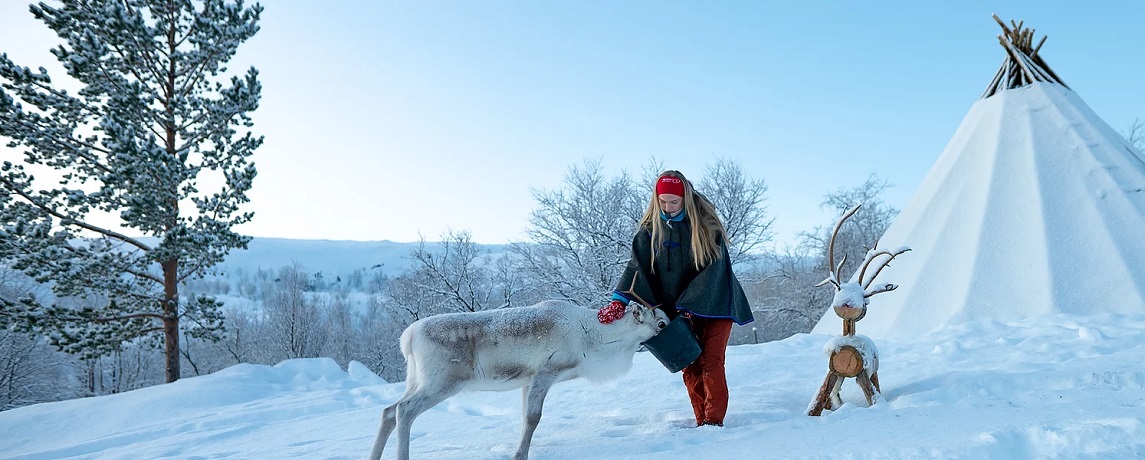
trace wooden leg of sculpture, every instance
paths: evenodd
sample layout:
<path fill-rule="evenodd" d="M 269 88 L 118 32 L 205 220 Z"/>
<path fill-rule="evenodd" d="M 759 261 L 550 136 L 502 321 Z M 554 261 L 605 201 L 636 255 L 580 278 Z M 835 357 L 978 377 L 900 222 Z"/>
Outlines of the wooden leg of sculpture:
<path fill-rule="evenodd" d="M 837 391 L 838 385 L 842 380 L 840 376 L 833 372 L 829 371 L 821 387 L 818 392 L 812 408 L 808 411 L 808 415 L 813 416 L 820 416 L 822 412 L 825 408 L 830 408 L 833 392 Z"/>
<path fill-rule="evenodd" d="M 877 391 L 881 393 L 881 390 L 879 382 L 878 377 L 877 371 L 871 375 L 871 381 Z"/>
<path fill-rule="evenodd" d="M 869 406 L 874 404 L 877 401 L 876 396 L 877 392 L 872 383 L 872 381 L 868 376 L 867 370 L 862 370 L 856 377 L 856 379 L 865 396 Z"/>
<path fill-rule="evenodd" d="M 839 375 L 834 384 L 830 392 L 830 399 L 827 408 L 831 410 L 838 410 L 843 404 L 840 394 L 842 386 L 846 379 L 846 377 Z"/>

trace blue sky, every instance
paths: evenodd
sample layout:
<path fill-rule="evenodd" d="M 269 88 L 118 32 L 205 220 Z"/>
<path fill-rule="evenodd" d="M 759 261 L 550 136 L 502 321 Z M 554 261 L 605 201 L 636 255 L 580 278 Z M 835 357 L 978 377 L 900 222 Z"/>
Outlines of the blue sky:
<path fill-rule="evenodd" d="M 558 188 L 569 166 L 598 158 L 611 172 L 638 175 L 653 157 L 695 179 L 718 158 L 732 159 L 769 184 L 768 207 L 779 244 L 794 242 L 796 232 L 833 223 L 835 216 L 818 208 L 825 193 L 858 185 L 874 172 L 896 185 L 884 198 L 896 208 L 904 205 L 1005 57 L 995 37 L 1001 30 L 989 15 L 1022 20 L 1048 39 L 1041 53 L 1052 68 L 1108 123 L 1122 133 L 1145 112 L 1145 2 L 745 2 L 581 1 L 513 2 L 265 1 L 261 32 L 241 48 L 231 68 L 258 67 L 264 87 L 262 105 L 255 114 L 256 130 L 268 139 L 255 158 L 260 174 L 250 195 L 256 220 L 240 229 L 251 235 L 291 238 L 414 241 L 421 234 L 432 241 L 448 229 L 471 231 L 476 242 L 495 243 L 522 240 L 534 202 L 529 190 Z M 47 67 L 58 79 L 62 74 L 46 50 L 57 41 L 18 1 L 0 5 L 0 49 L 22 65 Z"/>

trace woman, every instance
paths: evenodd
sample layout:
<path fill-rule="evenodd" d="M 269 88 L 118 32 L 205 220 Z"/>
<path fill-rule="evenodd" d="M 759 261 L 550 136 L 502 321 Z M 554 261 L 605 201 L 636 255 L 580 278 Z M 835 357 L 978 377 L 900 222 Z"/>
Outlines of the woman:
<path fill-rule="evenodd" d="M 632 242 L 632 256 L 613 294 L 613 302 L 605 310 L 620 308 L 635 300 L 624 292 L 630 292 L 661 307 L 671 318 L 681 313 L 689 318 L 702 350 L 698 359 L 683 369 L 683 379 L 693 407 L 697 426 L 708 425 L 722 426 L 728 405 L 728 392 L 724 369 L 725 353 L 733 322 L 743 325 L 754 320 L 744 292 L 731 270 L 724 227 L 710 201 L 693 190 L 691 183 L 678 171 L 668 170 L 658 176 L 651 201 L 640 222 L 640 227 Z"/>

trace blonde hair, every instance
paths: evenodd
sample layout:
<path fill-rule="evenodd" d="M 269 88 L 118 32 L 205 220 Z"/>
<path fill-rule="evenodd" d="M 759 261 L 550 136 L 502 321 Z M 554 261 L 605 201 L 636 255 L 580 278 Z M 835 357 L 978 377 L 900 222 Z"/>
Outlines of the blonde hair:
<path fill-rule="evenodd" d="M 691 232 L 690 244 L 694 268 L 699 270 L 722 256 L 719 244 L 721 239 L 725 238 L 726 233 L 713 204 L 701 194 L 694 191 L 691 183 L 679 171 L 668 170 L 661 173 L 654 182 L 651 201 L 640 221 L 640 227 L 648 230 L 651 235 L 651 258 L 650 265 L 654 271 L 656 254 L 663 242 L 665 221 L 661 217 L 662 210 L 655 189 L 655 184 L 661 178 L 666 176 L 678 178 L 684 183 L 683 209 L 687 216 Z"/>

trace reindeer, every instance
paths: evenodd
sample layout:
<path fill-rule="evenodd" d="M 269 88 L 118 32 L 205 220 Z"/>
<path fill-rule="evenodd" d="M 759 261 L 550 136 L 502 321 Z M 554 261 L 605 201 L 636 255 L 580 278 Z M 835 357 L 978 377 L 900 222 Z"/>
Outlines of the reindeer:
<path fill-rule="evenodd" d="M 462 390 L 489 390 L 500 391 L 523 388 L 523 427 L 514 460 L 526 460 L 532 436 L 540 420 L 543 402 L 551 386 L 557 382 L 578 378 L 597 382 L 611 380 L 627 372 L 641 343 L 656 335 L 668 325 L 668 318 L 662 310 L 635 304 L 628 306 L 620 318 L 607 324 L 598 321 L 597 310 L 580 307 L 564 301 L 546 301 L 532 306 L 463 313 L 441 314 L 416 321 L 403 332 L 400 339 L 401 350 L 407 362 L 406 392 L 398 401 L 383 410 L 381 424 L 369 458 L 378 460 L 392 431 L 397 427 L 398 459 L 408 460 L 411 424 L 418 415 Z"/>
<path fill-rule="evenodd" d="M 843 335 L 834 337 L 824 348 L 829 357 L 829 372 L 815 399 L 808 407 L 807 415 L 819 416 L 824 408 L 833 410 L 843 405 L 839 393 L 842 382 L 849 377 L 855 377 L 870 406 L 881 398 L 877 373 L 879 360 L 877 348 L 869 338 L 855 333 L 856 323 L 865 316 L 870 296 L 897 289 L 897 285 L 889 283 L 873 286 L 876 276 L 896 257 L 910 250 L 907 246 L 890 251 L 877 249 L 877 241 L 868 250 L 864 259 L 856 273 L 851 276 L 852 281 L 842 282 L 841 271 L 846 261 L 846 254 L 837 266 L 833 258 L 834 245 L 839 232 L 845 221 L 856 213 L 861 205 L 855 205 L 844 212 L 834 227 L 828 247 L 828 277 L 815 286 L 832 285 L 836 290 L 831 306 L 836 315 L 843 319 Z M 873 264 L 875 268 L 867 275 Z"/>

